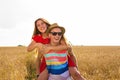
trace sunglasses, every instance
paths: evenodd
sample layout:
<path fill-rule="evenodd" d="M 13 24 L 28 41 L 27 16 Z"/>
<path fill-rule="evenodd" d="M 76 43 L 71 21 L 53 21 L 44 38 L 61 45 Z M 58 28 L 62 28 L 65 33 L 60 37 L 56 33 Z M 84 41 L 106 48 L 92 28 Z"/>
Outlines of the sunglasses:
<path fill-rule="evenodd" d="M 62 34 L 62 32 L 49 32 L 54 36 L 56 36 L 58 34 L 60 37 Z"/>

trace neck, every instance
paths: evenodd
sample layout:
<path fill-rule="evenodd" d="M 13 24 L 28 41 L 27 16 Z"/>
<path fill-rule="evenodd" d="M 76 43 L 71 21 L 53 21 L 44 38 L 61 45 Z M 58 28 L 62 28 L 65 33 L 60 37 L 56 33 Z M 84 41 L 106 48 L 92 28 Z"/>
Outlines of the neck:
<path fill-rule="evenodd" d="M 57 46 L 61 43 L 58 43 L 50 42 L 50 45 L 53 46 Z"/>

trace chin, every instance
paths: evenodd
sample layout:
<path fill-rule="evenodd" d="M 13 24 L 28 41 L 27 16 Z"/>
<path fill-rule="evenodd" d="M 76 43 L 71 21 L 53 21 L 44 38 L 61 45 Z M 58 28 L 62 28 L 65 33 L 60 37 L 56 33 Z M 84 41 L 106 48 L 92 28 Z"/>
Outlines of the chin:
<path fill-rule="evenodd" d="M 59 43 L 59 40 L 55 40 L 54 43 Z"/>

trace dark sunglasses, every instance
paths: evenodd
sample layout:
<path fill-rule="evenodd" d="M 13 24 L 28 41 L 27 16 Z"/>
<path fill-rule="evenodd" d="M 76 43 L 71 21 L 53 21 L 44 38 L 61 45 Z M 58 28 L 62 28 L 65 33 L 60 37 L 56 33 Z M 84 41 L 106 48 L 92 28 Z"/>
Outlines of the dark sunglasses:
<path fill-rule="evenodd" d="M 58 34 L 60 37 L 62 34 L 62 32 L 49 32 L 54 36 L 56 36 Z"/>

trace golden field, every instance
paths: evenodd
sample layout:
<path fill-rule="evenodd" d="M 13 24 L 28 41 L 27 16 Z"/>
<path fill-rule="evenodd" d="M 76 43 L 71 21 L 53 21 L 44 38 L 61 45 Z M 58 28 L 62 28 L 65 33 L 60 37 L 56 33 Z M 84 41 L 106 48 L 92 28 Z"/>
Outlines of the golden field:
<path fill-rule="evenodd" d="M 77 59 L 78 60 L 79 70 L 81 73 L 86 79 L 87 80 L 120 80 L 120 46 L 73 46 L 73 49 Z M 19 46 L 21 47 L 0 47 L 0 80 L 35 80 L 36 76 L 35 71 L 35 51 L 29 52 L 26 51 L 26 47 Z"/>

